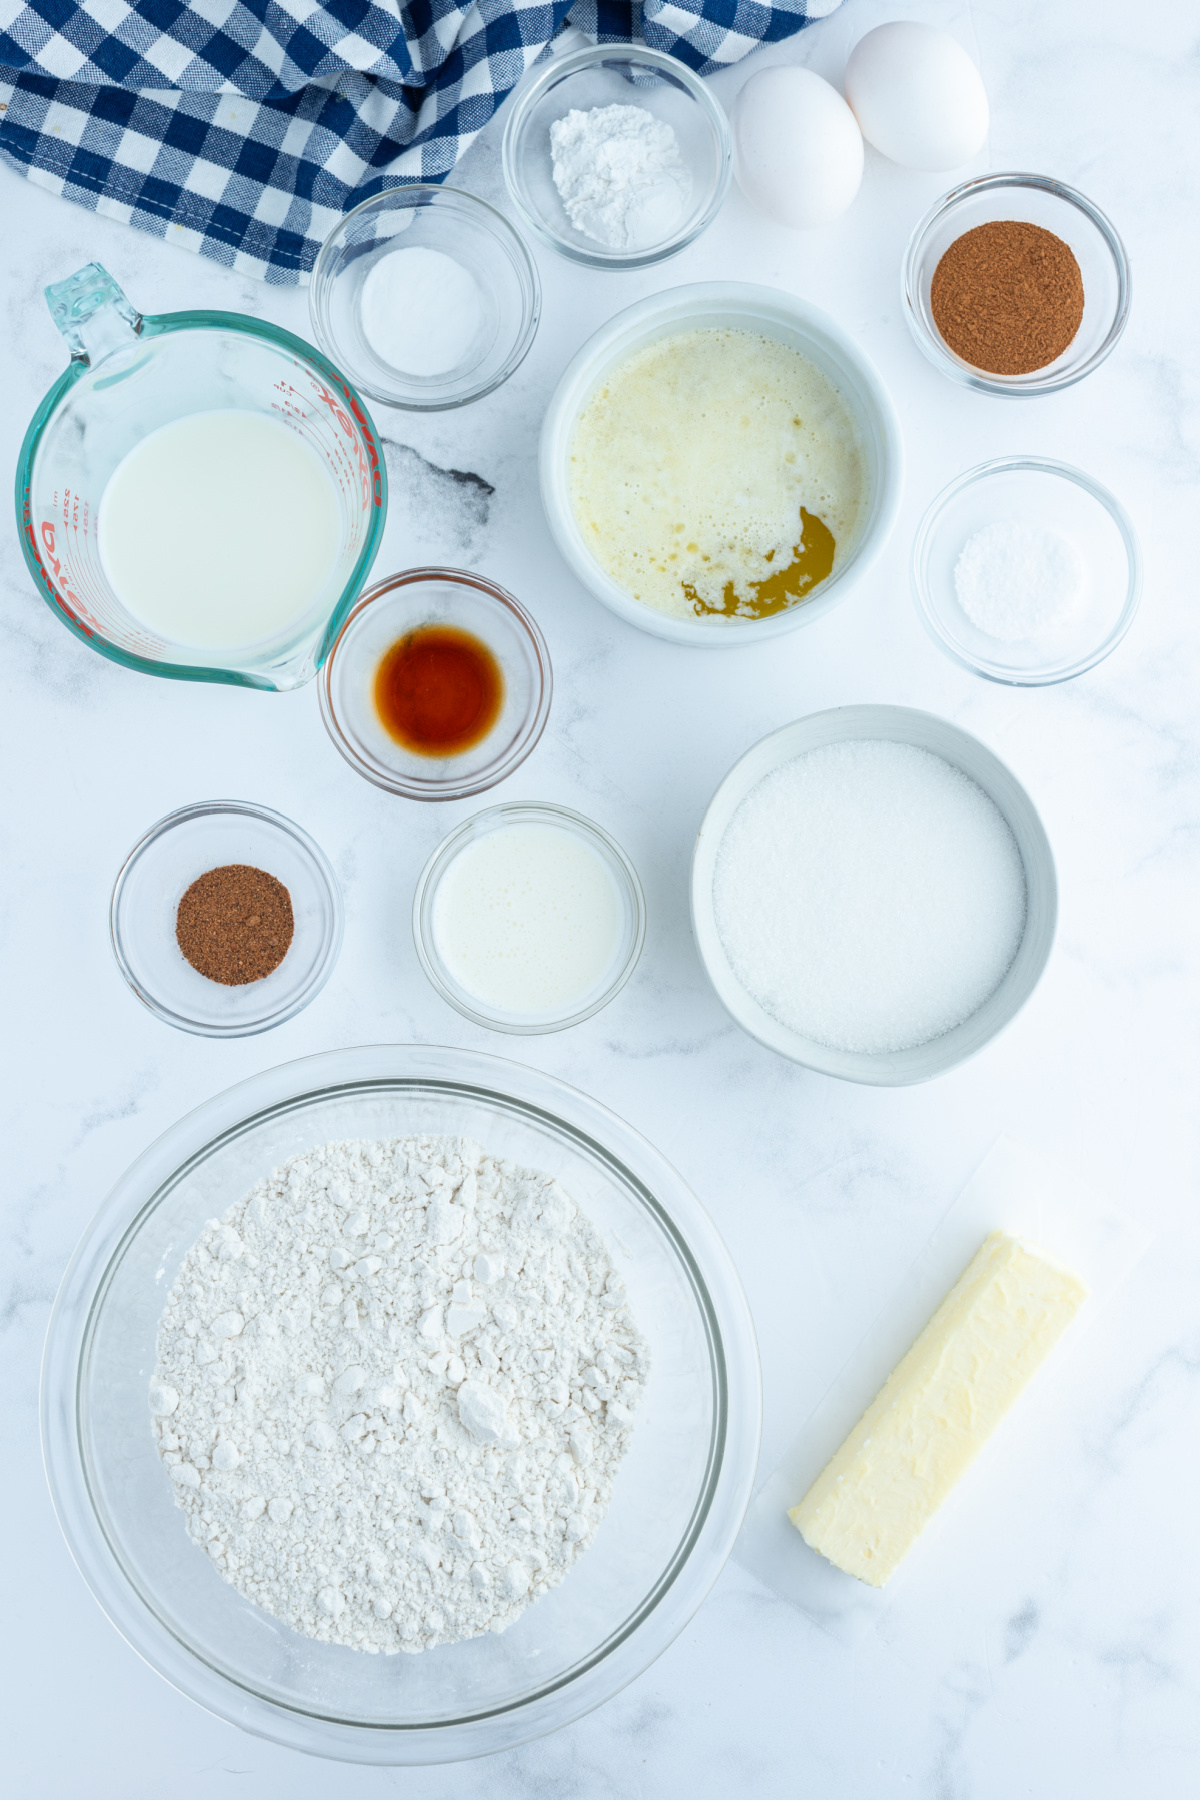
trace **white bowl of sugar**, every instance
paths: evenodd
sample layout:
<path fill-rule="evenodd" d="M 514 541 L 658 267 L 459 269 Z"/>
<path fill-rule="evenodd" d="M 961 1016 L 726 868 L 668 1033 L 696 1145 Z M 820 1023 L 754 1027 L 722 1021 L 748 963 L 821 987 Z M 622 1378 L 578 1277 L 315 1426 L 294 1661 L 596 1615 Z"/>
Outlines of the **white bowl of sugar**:
<path fill-rule="evenodd" d="M 718 997 L 735 1022 L 769 1048 L 817 1072 L 874 1086 L 910 1085 L 946 1072 L 976 1053 L 1014 1018 L 1034 990 L 1050 956 L 1057 920 L 1057 881 L 1050 843 L 1031 799 L 1008 768 L 980 741 L 936 715 L 895 705 L 856 705 L 815 714 L 776 731 L 748 750 L 721 783 L 702 821 L 693 860 L 691 902 L 696 947 Z"/>

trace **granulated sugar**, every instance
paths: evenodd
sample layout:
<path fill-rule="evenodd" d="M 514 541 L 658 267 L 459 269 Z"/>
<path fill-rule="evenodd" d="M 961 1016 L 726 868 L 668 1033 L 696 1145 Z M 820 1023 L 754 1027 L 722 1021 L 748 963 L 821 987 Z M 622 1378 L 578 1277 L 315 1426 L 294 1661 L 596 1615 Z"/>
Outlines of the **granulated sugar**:
<path fill-rule="evenodd" d="M 1025 926 L 1026 890 L 1020 853 L 1005 819 L 979 786 L 939 756 L 913 746 L 881 741 L 853 741 L 814 749 L 769 774 L 746 796 L 726 828 L 717 858 L 713 895 L 716 927 L 734 973 L 749 994 L 782 1024 L 831 1048 L 870 1053 L 893 1052 L 930 1041 L 970 1017 L 997 987 L 1014 959 Z"/>

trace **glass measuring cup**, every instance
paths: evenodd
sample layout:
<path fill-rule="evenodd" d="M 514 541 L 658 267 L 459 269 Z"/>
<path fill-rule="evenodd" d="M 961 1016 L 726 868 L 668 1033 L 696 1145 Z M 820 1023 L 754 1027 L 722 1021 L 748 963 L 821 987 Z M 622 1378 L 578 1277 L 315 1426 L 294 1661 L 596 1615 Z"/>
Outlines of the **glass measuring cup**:
<path fill-rule="evenodd" d="M 140 316 L 103 266 L 94 262 L 44 291 L 51 314 L 71 349 L 71 365 L 45 397 L 29 425 L 18 462 L 15 500 L 22 551 L 39 591 L 68 627 L 96 651 L 125 666 L 161 676 L 283 690 L 304 684 L 321 664 L 369 573 L 383 532 L 387 498 L 386 473 L 375 427 L 355 390 L 319 351 L 289 332 L 243 315 L 212 311 Z M 108 479 L 130 449 L 148 434 L 179 417 L 220 408 L 263 412 L 294 430 L 319 456 L 334 484 L 339 518 L 339 551 L 331 575 L 307 611 L 268 639 L 223 651 L 178 644 L 160 636 L 128 613 L 107 579 L 97 547 L 98 508 Z"/>

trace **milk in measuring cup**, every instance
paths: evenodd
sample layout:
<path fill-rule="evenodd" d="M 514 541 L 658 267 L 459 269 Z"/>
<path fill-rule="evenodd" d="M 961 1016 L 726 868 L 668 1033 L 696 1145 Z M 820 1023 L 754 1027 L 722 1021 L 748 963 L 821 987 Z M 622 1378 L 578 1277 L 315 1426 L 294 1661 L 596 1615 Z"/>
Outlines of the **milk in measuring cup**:
<path fill-rule="evenodd" d="M 164 639 L 191 647 L 238 649 L 277 635 L 308 612 L 332 574 L 341 543 L 336 489 L 319 456 L 297 433 L 267 414 L 243 409 L 219 409 L 182 416 L 152 432 L 129 451 L 108 479 L 99 505 L 98 548 L 107 580 L 129 613 Z"/>

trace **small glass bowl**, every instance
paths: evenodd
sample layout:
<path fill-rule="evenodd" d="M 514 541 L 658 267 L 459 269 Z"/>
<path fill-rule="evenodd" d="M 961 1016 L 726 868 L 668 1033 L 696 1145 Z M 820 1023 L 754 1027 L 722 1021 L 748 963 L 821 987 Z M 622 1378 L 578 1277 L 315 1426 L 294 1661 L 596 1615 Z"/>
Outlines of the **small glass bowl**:
<path fill-rule="evenodd" d="M 607 1005 L 627 982 L 639 958 L 645 938 L 646 912 L 643 892 L 635 868 L 615 841 L 593 822 L 573 810 L 550 803 L 510 803 L 493 807 L 472 817 L 445 838 L 419 876 L 413 902 L 413 934 L 418 957 L 429 981 L 446 1001 L 472 1022 L 493 1030 L 524 1036 L 559 1031 L 586 1020 Z M 434 911 L 440 882 L 463 848 L 500 828 L 523 824 L 546 824 L 574 834 L 602 858 L 615 883 L 623 915 L 621 942 L 608 971 L 570 1013 L 510 1013 L 486 1010 L 484 1002 L 457 982 L 446 966 L 438 949 L 434 927 Z"/>
<path fill-rule="evenodd" d="M 466 191 L 435 184 L 412 184 L 383 192 L 348 212 L 325 240 L 314 265 L 309 292 L 311 322 L 318 342 L 363 392 L 376 400 L 413 411 L 440 411 L 465 405 L 493 391 L 511 376 L 530 349 L 540 316 L 541 296 L 537 272 L 524 241 L 505 217 L 485 201 Z M 484 307 L 484 324 L 462 362 L 448 373 L 422 376 L 399 370 L 382 360 L 365 337 L 360 320 L 361 292 L 368 273 L 391 251 L 419 246 L 446 254 L 474 275 Z"/>
<path fill-rule="evenodd" d="M 321 672 L 318 689 L 322 717 L 333 744 L 357 772 L 381 788 L 409 799 L 439 801 L 465 798 L 490 789 L 513 773 L 538 743 L 550 712 L 553 684 L 548 647 L 535 621 L 513 596 L 498 585 L 470 572 L 443 568 L 418 568 L 389 577 L 368 589 L 350 613 Z M 383 656 L 394 643 L 419 627 L 433 624 L 456 627 L 480 639 L 498 660 L 504 680 L 504 697 L 498 720 L 486 737 L 468 750 L 443 758 L 415 754 L 396 741 L 384 728 L 374 704 L 374 677 Z"/>
<path fill-rule="evenodd" d="M 1015 686 L 1050 685 L 1076 676 L 1100 663 L 1126 635 L 1138 608 L 1141 588 L 1141 556 L 1134 528 L 1116 498 L 1082 471 L 1060 462 L 1028 457 L 989 461 L 962 474 L 935 499 L 920 524 L 913 547 L 912 582 L 917 609 L 930 635 L 956 662 L 987 679 Z M 1010 521 L 1059 531 L 1074 543 L 1084 569 L 1084 589 L 1080 609 L 1053 635 L 1006 644 L 973 625 L 957 600 L 954 568 L 967 539 L 988 524 Z"/>
<path fill-rule="evenodd" d="M 158 821 L 131 850 L 116 878 L 110 909 L 111 941 L 119 970 L 137 997 L 161 1020 L 179 1029 L 210 1037 L 249 1036 L 277 1026 L 301 1011 L 324 986 L 338 957 L 343 933 L 343 906 L 335 874 L 321 850 L 301 828 L 271 809 L 237 801 L 209 801 L 186 806 Z M 280 965 L 260 981 L 229 987 L 204 977 L 186 961 L 175 938 L 177 904 L 191 883 L 209 870 L 234 863 L 249 864 L 274 876 L 289 890 L 294 916 L 294 937 Z"/>
<path fill-rule="evenodd" d="M 728 190 L 732 167 L 732 139 L 726 116 L 711 89 L 677 58 L 639 46 L 635 49 L 601 44 L 580 49 L 540 65 L 520 87 L 511 104 L 502 144 L 502 162 L 509 193 L 522 219 L 541 241 L 569 259 L 597 269 L 631 269 L 650 265 L 670 257 L 695 240 L 712 222 Z M 549 126 L 573 108 L 584 110 L 611 104 L 637 105 L 672 127 L 693 180 L 686 215 L 671 237 L 637 250 L 613 250 L 576 229 L 570 222 L 553 181 Z"/>
<path fill-rule="evenodd" d="M 1131 268 L 1121 240 L 1107 217 L 1077 190 L 1046 177 L 1025 173 L 992 174 L 964 183 L 944 196 L 918 224 L 910 240 L 902 273 L 902 299 L 905 315 L 918 346 L 941 372 L 977 392 L 1014 396 L 1046 394 L 1069 386 L 1087 376 L 1106 359 L 1126 327 L 1131 297 Z M 1012 220 L 1031 223 L 1050 231 L 1069 245 L 1079 263 L 1084 289 L 1084 313 L 1077 335 L 1061 356 L 1043 368 L 1024 375 L 1006 376 L 979 370 L 950 349 L 935 324 L 930 305 L 931 282 L 939 262 L 952 243 L 969 230 L 990 222 Z"/>

